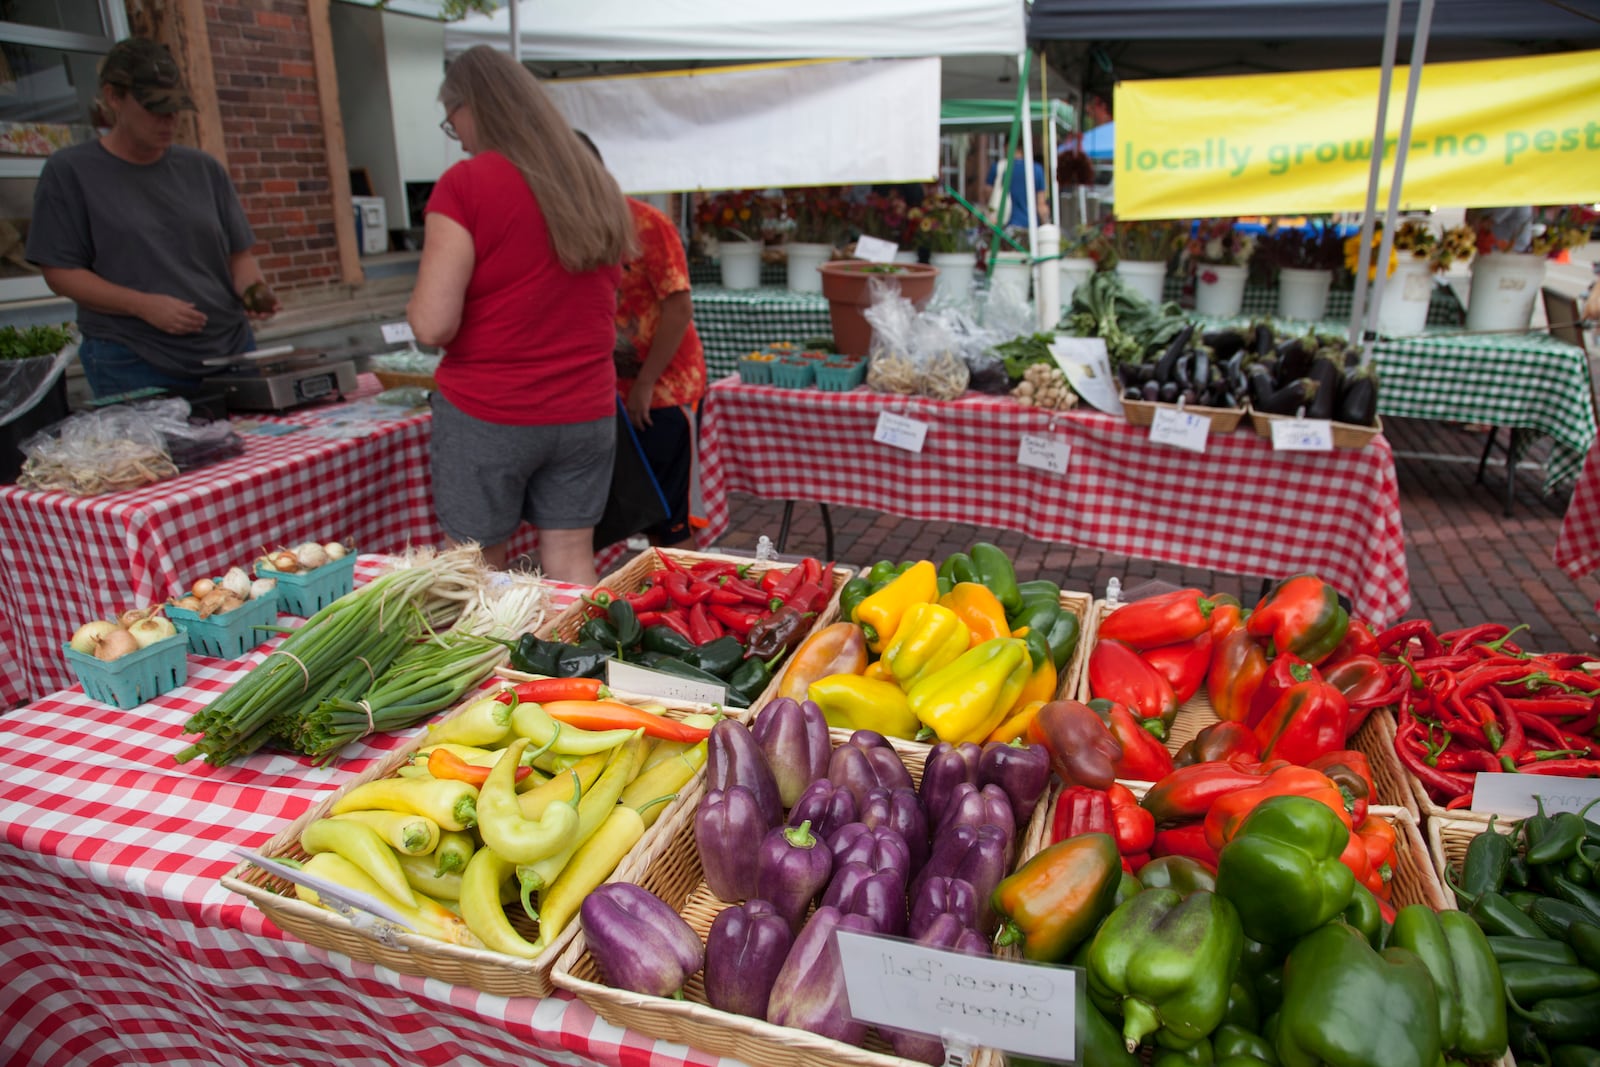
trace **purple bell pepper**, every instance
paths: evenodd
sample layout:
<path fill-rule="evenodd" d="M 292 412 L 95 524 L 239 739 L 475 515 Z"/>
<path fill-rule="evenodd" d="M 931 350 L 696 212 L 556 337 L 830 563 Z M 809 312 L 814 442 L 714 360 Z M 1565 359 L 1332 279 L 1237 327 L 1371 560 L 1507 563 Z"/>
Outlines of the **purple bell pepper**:
<path fill-rule="evenodd" d="M 914 790 L 907 788 L 888 790 L 880 788 L 869 791 L 865 806 L 858 815 L 860 821 L 871 827 L 885 826 L 900 833 L 908 847 L 910 855 L 909 873 L 914 875 L 926 861 L 929 853 L 929 829 L 926 815 Z"/>
<path fill-rule="evenodd" d="M 582 903 L 580 913 L 588 949 L 611 986 L 646 995 L 665 997 L 679 992 L 687 979 L 699 971 L 704 961 L 704 949 L 694 929 L 675 911 L 649 891 L 629 882 L 609 882 L 591 891 Z"/>
<path fill-rule="evenodd" d="M 845 743 L 832 751 L 827 777 L 834 785 L 848 790 L 854 798 L 857 811 L 863 806 L 867 793 L 880 785 L 876 771 L 864 749 Z"/>
<path fill-rule="evenodd" d="M 944 876 L 938 876 L 921 882 L 910 901 L 907 935 L 914 939 L 919 938 L 938 916 L 948 913 L 957 917 L 967 926 L 976 927 L 978 912 L 977 894 L 971 884 L 961 879 Z"/>
<path fill-rule="evenodd" d="M 695 815 L 694 830 L 696 845 L 707 886 L 718 899 L 731 903 L 757 896 L 757 866 L 755 860 L 769 829 L 754 793 L 744 785 L 733 785 L 726 789 L 713 789 L 703 796 Z"/>
<path fill-rule="evenodd" d="M 1044 795 L 1050 779 L 1051 770 L 1048 752 L 1042 746 L 1013 743 L 989 742 L 983 746 L 979 762 L 977 782 L 980 786 L 996 785 L 1005 791 L 1010 800 L 1018 828 L 1026 824 Z"/>
<path fill-rule="evenodd" d="M 855 862 L 865 863 L 872 871 L 893 870 L 898 874 L 903 885 L 911 878 L 909 849 L 900 833 L 887 827 L 872 828 L 858 822 L 841 827 L 828 842 L 835 866 Z"/>
<path fill-rule="evenodd" d="M 754 899 L 719 912 L 707 935 L 704 984 L 707 1001 L 716 1009 L 765 1020 L 772 987 L 793 943 L 793 934 L 787 923 L 766 900 Z"/>
<path fill-rule="evenodd" d="M 913 935 L 918 944 L 981 957 L 989 956 L 988 946 L 983 938 L 961 921 L 958 916 L 944 914 L 935 917 L 921 935 Z M 889 1043 L 895 1055 L 911 1060 L 936 1065 L 945 1063 L 945 1052 L 941 1038 L 925 1034 L 884 1028 L 881 1032 Z"/>
<path fill-rule="evenodd" d="M 935 832 L 941 836 L 957 825 L 995 825 L 1014 835 L 1015 821 L 1008 795 L 1000 787 L 991 785 L 981 789 L 969 783 L 961 783 L 955 789 Z"/>
<path fill-rule="evenodd" d="M 889 789 L 913 787 L 913 783 L 901 757 L 884 736 L 872 730 L 856 730 L 848 740 L 848 744 L 862 750 L 866 755 L 876 777 L 878 786 Z"/>
<path fill-rule="evenodd" d="M 765 756 L 776 782 L 781 803 L 785 808 L 792 807 L 810 784 L 826 777 L 832 750 L 828 725 L 818 705 L 811 701 L 798 702 L 783 696 L 765 706 L 750 728 L 751 735 Z"/>
<path fill-rule="evenodd" d="M 849 898 L 860 884 L 875 873 L 866 863 L 858 861 L 835 865 L 827 888 L 819 901 L 819 907 L 841 907 L 841 902 Z"/>
<path fill-rule="evenodd" d="M 849 930 L 867 933 L 873 932 L 870 920 L 860 915 L 845 915 L 835 908 L 819 908 L 796 939 L 774 985 L 769 1005 L 768 1021 L 858 1046 L 865 1039 L 867 1024 L 851 1019 L 841 957 L 834 936 L 835 930 Z"/>
<path fill-rule="evenodd" d="M 757 863 L 757 896 L 770 902 L 795 933 L 799 932 L 811 902 L 827 887 L 834 863 L 828 846 L 811 832 L 809 824 L 803 823 L 798 827 L 779 827 L 770 831 L 760 845 Z"/>
<path fill-rule="evenodd" d="M 930 750 L 926 759 L 919 792 L 930 826 L 936 826 L 941 823 L 944 811 L 957 785 L 967 783 L 976 785 L 981 749 L 977 744 L 969 742 L 957 744 L 941 742 Z"/>
<path fill-rule="evenodd" d="M 1011 842 L 1012 833 L 995 826 L 984 825 L 979 827 L 959 826 L 935 840 L 929 861 L 911 887 L 910 896 L 914 899 L 928 879 L 942 876 L 963 879 L 973 886 L 978 904 L 977 929 L 985 934 L 993 930 L 994 916 L 990 896 L 1009 868 L 1007 857 Z"/>
<path fill-rule="evenodd" d="M 743 785 L 751 790 L 759 804 L 769 828 L 782 822 L 783 811 L 776 781 L 763 753 L 748 729 L 735 719 L 722 719 L 712 728 L 708 740 L 705 789 L 709 790 L 726 789 L 731 785 Z"/>
<path fill-rule="evenodd" d="M 847 789 L 836 785 L 826 779 L 810 783 L 790 811 L 787 825 L 794 826 L 809 821 L 815 834 L 827 842 L 844 825 L 857 821 L 857 811 L 854 795 Z"/>
<path fill-rule="evenodd" d="M 895 936 L 903 935 L 906 930 L 907 910 L 904 880 L 897 871 L 886 869 L 868 874 L 857 882 L 852 889 L 837 905 L 838 909 L 846 914 L 861 915 L 869 919 L 878 933 Z"/>

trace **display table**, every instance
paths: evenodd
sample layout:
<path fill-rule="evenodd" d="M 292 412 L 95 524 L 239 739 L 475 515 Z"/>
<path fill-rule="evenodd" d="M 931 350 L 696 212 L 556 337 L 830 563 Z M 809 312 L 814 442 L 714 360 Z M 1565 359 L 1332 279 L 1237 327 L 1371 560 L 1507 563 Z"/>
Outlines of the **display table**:
<path fill-rule="evenodd" d="M 1564 514 L 1553 553 L 1553 559 L 1562 570 L 1575 580 L 1586 576 L 1600 566 L 1600 448 L 1591 448 Z"/>
<path fill-rule="evenodd" d="M 1278 578 L 1304 569 L 1317 572 L 1350 597 L 1358 614 L 1381 626 L 1403 616 L 1410 600 L 1397 481 L 1389 444 L 1381 435 L 1364 449 L 1317 454 L 1277 453 L 1247 427 L 1210 439 L 1204 456 L 1149 442 L 1149 430 L 1091 410 L 1051 414 L 1021 407 L 1009 398 L 971 395 L 950 403 L 858 391 L 839 393 L 751 386 L 727 378 L 712 385 L 706 401 L 701 444 L 702 483 L 711 537 L 728 528 L 728 492 L 866 508 L 912 519 L 966 523 L 1015 530 L 1037 539 L 1239 574 Z M 1056 436 L 1072 449 L 1065 476 L 1021 466 L 1016 462 L 1023 434 Z M 924 449 L 917 454 L 873 442 L 876 421 L 885 410 L 929 423 Z"/>
<path fill-rule="evenodd" d="M 763 288 L 748 290 L 730 290 L 715 286 L 696 286 L 692 291 L 694 322 L 703 347 L 709 378 L 714 379 L 736 372 L 738 357 L 776 342 L 800 343 L 813 338 L 831 338 L 832 330 L 827 301 L 820 293 L 801 293 L 779 288 Z"/>
<path fill-rule="evenodd" d="M 612 1027 L 565 993 L 546 999 L 507 999 L 354 961 L 289 937 L 218 880 L 237 864 L 232 848 L 258 849 L 297 818 L 406 741 L 410 734 L 379 735 L 351 746 L 336 767 L 316 768 L 305 758 L 262 752 L 228 767 L 173 763 L 185 720 L 265 653 L 235 663 L 191 658 L 189 684 L 138 708 L 122 712 L 69 689 L 0 717 L 0 888 L 8 911 L 0 935 L 0 1062 L 12 1065 L 182 1064 L 211 1067 L 330 1063 L 351 1067 L 476 1063 L 715 1065 L 724 1061 Z M 575 596 L 576 587 L 555 585 L 554 610 Z M 373 574 L 373 561 L 362 559 L 357 581 Z"/>

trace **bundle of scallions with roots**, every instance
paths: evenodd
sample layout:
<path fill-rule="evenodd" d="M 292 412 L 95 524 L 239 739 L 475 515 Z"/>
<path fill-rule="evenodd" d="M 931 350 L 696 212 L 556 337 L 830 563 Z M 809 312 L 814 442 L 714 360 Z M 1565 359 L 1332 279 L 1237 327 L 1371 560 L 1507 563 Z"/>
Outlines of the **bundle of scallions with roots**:
<path fill-rule="evenodd" d="M 273 740 L 322 756 L 369 731 L 367 713 L 362 712 L 359 732 L 349 736 L 327 727 L 309 727 L 324 702 L 359 701 L 411 650 L 455 646 L 459 638 L 441 646 L 442 630 L 480 612 L 489 578 L 476 545 L 469 544 L 441 552 L 423 548 L 406 553 L 392 570 L 324 607 L 293 632 L 258 665 L 185 724 L 185 732 L 202 736 L 176 755 L 180 764 L 199 756 L 214 765 L 224 765 L 249 754 Z M 525 611 L 535 626 L 543 611 L 544 599 L 531 581 L 513 583 L 519 593 L 506 603 L 506 612 Z M 459 649 L 461 660 L 471 659 L 476 677 L 462 692 L 481 681 L 495 665 L 483 647 L 470 647 L 471 656 Z M 407 723 L 380 721 L 375 708 L 370 730 L 395 729 Z M 452 697 L 422 715 L 451 705 Z M 497 654 L 505 653 L 505 645 L 496 644 Z M 444 700 L 442 688 L 433 695 Z"/>

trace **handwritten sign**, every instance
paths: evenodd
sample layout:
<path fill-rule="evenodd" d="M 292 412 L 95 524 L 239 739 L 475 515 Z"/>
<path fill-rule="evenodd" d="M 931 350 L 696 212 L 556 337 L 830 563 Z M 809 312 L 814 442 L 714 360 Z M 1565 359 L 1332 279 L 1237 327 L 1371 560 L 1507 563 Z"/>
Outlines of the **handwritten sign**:
<path fill-rule="evenodd" d="M 1041 470 L 1056 474 L 1066 474 L 1071 448 L 1062 438 L 1044 434 L 1023 434 L 1019 443 L 1017 463 L 1022 466 Z"/>
<path fill-rule="evenodd" d="M 868 235 L 863 235 L 857 239 L 854 252 L 855 258 L 880 263 L 893 262 L 899 249 L 895 243 Z"/>
<path fill-rule="evenodd" d="M 1475 779 L 1471 811 L 1485 813 L 1500 813 L 1506 816 L 1519 817 L 1536 814 L 1535 797 L 1542 797 L 1545 812 L 1576 811 L 1600 796 L 1600 779 L 1506 773 L 1478 773 Z"/>
<path fill-rule="evenodd" d="M 947 1046 L 984 1047 L 1055 1060 L 1081 1058 L 1077 1020 L 1084 991 L 1076 969 L 973 956 L 927 947 L 907 940 L 841 930 L 836 933 L 851 1014 L 857 1020 L 941 1037 Z"/>
<path fill-rule="evenodd" d="M 880 413 L 874 432 L 874 442 L 911 452 L 920 453 L 923 449 L 929 425 L 922 421 L 884 411 Z"/>
<path fill-rule="evenodd" d="M 1210 422 L 1208 417 L 1177 409 L 1157 407 L 1154 412 L 1149 438 L 1152 442 L 1169 445 L 1196 453 L 1205 453 L 1209 436 Z"/>
<path fill-rule="evenodd" d="M 1080 397 L 1097 410 L 1119 416 L 1124 415 L 1117 378 L 1112 370 L 1103 338 L 1078 338 L 1058 336 L 1048 347 L 1056 363 Z"/>
<path fill-rule="evenodd" d="M 607 663 L 607 686 L 611 689 L 628 693 L 682 701 L 721 705 L 727 702 L 726 686 L 684 678 L 611 659 Z"/>
<path fill-rule="evenodd" d="M 1331 423 L 1326 420 L 1295 418 L 1271 420 L 1272 444 L 1274 451 L 1307 452 L 1327 452 L 1333 449 Z"/>
<path fill-rule="evenodd" d="M 407 321 L 382 324 L 380 328 L 384 341 L 388 344 L 411 343 L 415 341 L 414 332 Z"/>

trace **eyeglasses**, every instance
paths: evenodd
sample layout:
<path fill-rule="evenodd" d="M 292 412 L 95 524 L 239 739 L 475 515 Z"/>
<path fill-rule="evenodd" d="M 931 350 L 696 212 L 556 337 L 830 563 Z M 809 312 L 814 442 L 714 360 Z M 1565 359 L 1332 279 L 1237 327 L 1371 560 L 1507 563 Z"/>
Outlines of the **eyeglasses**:
<path fill-rule="evenodd" d="M 452 109 L 439 124 L 440 128 L 447 138 L 454 141 L 459 141 L 460 137 L 458 132 L 452 122 L 450 116 L 454 114 L 455 109 Z"/>

